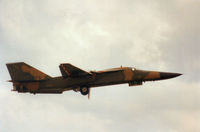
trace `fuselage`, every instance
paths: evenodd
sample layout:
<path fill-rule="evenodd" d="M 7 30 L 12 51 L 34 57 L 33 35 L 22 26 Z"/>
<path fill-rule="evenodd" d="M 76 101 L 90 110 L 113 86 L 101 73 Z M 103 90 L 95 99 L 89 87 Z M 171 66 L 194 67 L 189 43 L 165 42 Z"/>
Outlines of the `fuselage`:
<path fill-rule="evenodd" d="M 111 70 L 106 70 L 102 71 L 92 72 L 92 75 L 88 75 L 76 77 L 71 77 L 63 78 L 62 76 L 58 77 L 56 77 L 43 81 L 38 82 L 34 82 L 31 84 L 38 87 L 32 90 L 31 91 L 30 82 L 27 83 L 21 84 L 28 88 L 27 92 L 36 93 L 62 93 L 63 91 L 72 90 L 80 90 L 81 87 L 87 87 L 91 88 L 96 87 L 110 85 L 121 84 L 128 83 L 130 87 L 131 86 L 140 85 L 145 81 L 150 81 L 166 79 L 174 77 L 180 75 L 176 73 L 168 73 L 152 71 L 136 70 L 138 69 L 127 67 L 122 67 L 118 68 L 115 68 Z"/>

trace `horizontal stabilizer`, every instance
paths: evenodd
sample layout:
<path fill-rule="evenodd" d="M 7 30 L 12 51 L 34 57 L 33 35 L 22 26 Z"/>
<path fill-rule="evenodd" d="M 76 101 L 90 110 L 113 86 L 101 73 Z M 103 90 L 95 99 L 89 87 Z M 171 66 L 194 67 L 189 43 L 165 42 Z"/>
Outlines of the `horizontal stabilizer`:
<path fill-rule="evenodd" d="M 91 75 L 91 73 L 87 72 L 72 65 L 68 63 L 64 63 L 66 64 L 60 64 L 60 66 L 59 66 L 62 76 L 66 78 L 67 77 L 77 77 L 82 76 Z"/>
<path fill-rule="evenodd" d="M 6 64 L 7 67 L 10 74 L 11 78 L 13 82 L 16 81 L 37 81 L 50 79 L 51 77 L 31 66 L 23 62 L 18 62 L 16 63 L 10 63 Z"/>

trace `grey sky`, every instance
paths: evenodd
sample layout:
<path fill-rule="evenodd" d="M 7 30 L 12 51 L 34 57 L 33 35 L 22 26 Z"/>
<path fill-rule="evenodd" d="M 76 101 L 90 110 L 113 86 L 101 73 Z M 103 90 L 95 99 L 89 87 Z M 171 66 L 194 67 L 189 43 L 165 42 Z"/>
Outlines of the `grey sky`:
<path fill-rule="evenodd" d="M 196 132 L 200 131 L 200 74 L 200 44 L 200 19 L 199 15 L 200 9 L 200 0 L 170 0 L 166 1 L 152 0 L 82 0 L 70 0 L 44 1 L 31 0 L 27 1 L 23 0 L 13 1 L 1 0 L 0 3 L 0 99 L 0 131 L 4 132 L 41 131 L 57 132 L 72 131 L 91 131 L 108 132 L 112 131 L 116 132 L 126 131 L 147 132 Z M 52 76 L 59 76 L 60 72 L 58 66 L 61 63 L 71 63 L 85 70 L 97 70 L 121 66 L 132 66 L 143 69 L 177 72 L 185 74 L 179 78 L 163 81 L 146 83 L 142 86 L 138 87 L 129 87 L 126 85 L 119 85 L 92 89 L 91 100 L 88 101 L 86 97 L 72 91 L 59 95 L 42 95 L 20 94 L 11 91 L 12 85 L 5 81 L 11 79 L 4 64 L 15 61 L 23 61 Z"/>

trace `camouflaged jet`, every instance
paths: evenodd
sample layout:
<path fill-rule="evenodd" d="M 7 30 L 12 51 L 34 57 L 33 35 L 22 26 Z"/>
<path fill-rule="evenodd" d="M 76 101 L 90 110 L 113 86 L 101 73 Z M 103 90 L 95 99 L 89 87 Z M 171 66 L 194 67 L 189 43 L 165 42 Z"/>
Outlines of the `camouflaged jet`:
<path fill-rule="evenodd" d="M 150 71 L 140 70 L 135 68 L 129 67 L 123 67 L 115 68 L 99 71 L 92 71 L 88 72 L 74 66 L 68 63 L 58 65 L 59 66 L 62 76 L 56 77 L 52 77 L 38 70 L 23 62 L 18 62 L 16 63 L 10 63 L 6 64 L 12 80 L 9 81 L 13 83 L 13 87 L 12 91 L 17 91 L 20 93 L 25 93 L 27 92 L 35 94 L 46 94 L 44 93 L 53 94 L 60 94 L 64 92 L 69 90 L 80 91 L 81 94 L 90 96 L 90 89 L 96 87 L 109 85 L 122 84 L 128 83 L 129 86 L 133 86 L 142 85 L 143 82 L 148 81 L 153 81 L 167 79 L 176 77 L 182 75 L 179 73 L 170 73 L 166 72 Z"/>

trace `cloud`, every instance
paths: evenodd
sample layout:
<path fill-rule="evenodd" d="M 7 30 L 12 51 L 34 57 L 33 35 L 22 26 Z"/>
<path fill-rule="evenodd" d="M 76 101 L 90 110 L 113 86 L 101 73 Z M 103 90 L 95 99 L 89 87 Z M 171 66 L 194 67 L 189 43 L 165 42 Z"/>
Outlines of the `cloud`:
<path fill-rule="evenodd" d="M 144 1 L 131 0 L 119 1 L 89 1 L 91 0 L 81 1 L 62 0 L 56 1 L 14 1 L 10 2 L 1 0 L 0 5 L 0 69 L 1 73 L 0 78 L 0 102 L 1 106 L 0 113 L 1 131 L 88 131 L 123 131 L 126 127 L 126 131 L 163 131 L 167 132 L 186 131 L 196 131 L 200 130 L 198 126 L 200 113 L 199 112 L 199 78 L 199 46 L 199 19 L 198 15 L 199 9 L 199 2 L 195 0 L 189 1 Z M 142 69 L 166 71 L 175 71 L 184 73 L 184 75 L 176 79 L 163 81 L 152 83 L 146 83 L 140 87 L 129 87 L 126 85 L 121 85 L 92 89 L 92 96 L 89 102 L 86 97 L 72 91 L 66 92 L 61 95 L 40 95 L 22 94 L 10 92 L 12 85 L 4 80 L 9 80 L 9 75 L 5 65 L 7 62 L 23 61 L 39 69 L 52 76 L 59 76 L 60 72 L 57 66 L 61 63 L 69 62 L 85 70 L 97 70 L 120 66 L 135 66 Z"/>
<path fill-rule="evenodd" d="M 197 73 L 199 72 L 200 68 L 199 69 L 200 64 L 198 60 L 199 60 L 200 53 L 199 53 L 198 49 L 200 49 L 199 44 L 200 40 L 198 36 L 200 32 L 200 28 L 199 24 L 198 24 L 200 20 L 197 14 L 198 14 L 199 10 L 198 5 L 200 4 L 199 1 L 183 2 L 177 1 L 176 7 L 171 14 L 169 13 L 167 8 L 162 9 L 164 16 L 163 19 L 164 19 L 169 22 L 168 23 L 172 30 L 165 34 L 165 35 L 167 39 L 164 41 L 159 45 L 162 54 L 162 58 L 166 61 L 164 62 L 166 66 L 171 67 L 178 70 L 178 69 L 182 70 L 182 72 L 189 76 L 191 76 L 186 80 L 190 82 L 193 81 L 199 81 L 200 77 Z M 193 69 L 192 71 L 190 70 Z"/>

